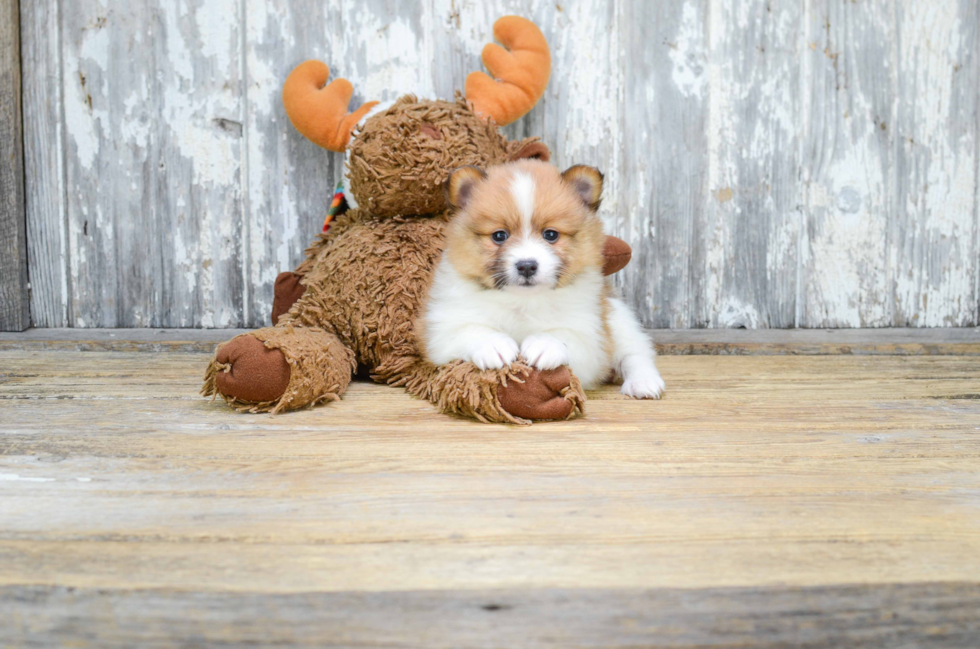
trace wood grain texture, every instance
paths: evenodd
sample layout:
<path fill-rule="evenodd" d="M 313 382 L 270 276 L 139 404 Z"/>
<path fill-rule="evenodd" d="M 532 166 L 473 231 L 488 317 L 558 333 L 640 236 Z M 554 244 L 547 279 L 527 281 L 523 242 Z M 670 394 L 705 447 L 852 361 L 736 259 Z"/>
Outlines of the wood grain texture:
<path fill-rule="evenodd" d="M 978 17 L 975 3 L 825 3 L 816 3 L 808 21 L 808 76 L 815 81 L 808 89 L 808 141 L 804 156 L 809 218 L 805 238 L 803 322 L 817 321 L 827 326 L 952 326 L 976 323 L 976 199 L 967 198 L 972 190 L 976 196 L 977 150 L 977 63 Z"/>
<path fill-rule="evenodd" d="M 659 355 L 921 355 L 980 356 L 980 328 L 875 328 L 818 330 L 810 329 L 757 330 L 743 329 L 665 329 L 648 331 Z M 87 351 L 212 352 L 217 345 L 249 330 L 169 329 L 100 329 L 46 328 L 13 333 L 0 332 L 0 350 L 16 351 Z"/>
<path fill-rule="evenodd" d="M 711 3 L 709 30 L 710 35 L 706 90 L 710 98 L 706 128 L 709 142 L 707 183 L 711 193 L 695 218 L 699 238 L 694 248 L 693 272 L 698 284 L 694 306 L 694 325 L 756 328 L 796 326 L 796 291 L 800 213 L 798 203 L 798 152 L 800 101 L 800 63 L 802 44 L 799 28 L 804 12 L 803 2 L 718 1 Z"/>
<path fill-rule="evenodd" d="M 648 327 L 860 327 L 977 325 L 980 305 L 980 164 L 979 29 L 976 3 L 963 0 L 846 2 L 782 0 L 552 3 L 542 0 L 313 2 L 309 0 L 197 0 L 181 10 L 162 0 L 133 5 L 114 1 L 37 0 L 22 8 L 27 104 L 28 210 L 35 321 L 46 326 L 259 326 L 267 323 L 275 274 L 294 267 L 318 230 L 343 166 L 342 158 L 305 141 L 289 126 L 280 102 L 281 83 L 294 64 L 319 57 L 355 86 L 354 104 L 413 92 L 423 97 L 450 98 L 469 72 L 482 68 L 479 56 L 497 18 L 512 12 L 534 19 L 552 45 L 552 81 L 537 108 L 505 130 L 511 137 L 542 136 L 560 166 L 587 162 L 607 172 L 602 217 L 608 230 L 633 244 L 634 262 L 614 279 Z"/>
<path fill-rule="evenodd" d="M 898 99 L 894 116 L 897 125 L 896 160 L 893 215 L 890 253 L 894 267 L 895 292 L 893 326 L 958 326 L 975 323 L 979 301 L 974 289 L 980 266 L 980 250 L 976 250 L 978 145 L 980 134 L 980 7 L 977 2 L 941 2 L 933 4 L 903 3 L 894 6 L 898 33 L 896 59 Z"/>
<path fill-rule="evenodd" d="M 111 647 L 197 645 L 232 647 L 255 644 L 282 647 L 424 647 L 428 648 L 559 647 L 566 649 L 605 647 L 679 647 L 754 648 L 817 647 L 889 649 L 896 647 L 974 649 L 980 629 L 980 617 L 974 604 L 980 593 L 977 584 L 940 583 L 903 585 L 820 587 L 803 589 L 767 588 L 621 590 L 607 589 L 550 589 L 516 590 L 274 594 L 116 590 L 34 586 L 0 588 L 0 600 L 15 622 L 0 632 L 0 640 L 13 645 L 59 645 Z"/>
<path fill-rule="evenodd" d="M 30 326 L 30 312 L 29 308 L 24 183 L 22 114 L 21 109 L 21 77 L 18 0 L 0 0 L 0 331 L 20 331 Z"/>
<path fill-rule="evenodd" d="M 620 57 L 622 79 L 627 80 L 620 94 L 624 150 L 621 154 L 621 174 L 634 181 L 622 182 L 618 213 L 610 231 L 630 242 L 633 248 L 632 264 L 615 277 L 626 295 L 651 326 L 683 328 L 702 324 L 695 314 L 695 303 L 700 302 L 702 269 L 695 267 L 695 250 L 704 250 L 694 216 L 701 213 L 708 195 L 708 90 L 706 86 L 709 45 L 707 37 L 709 8 L 708 2 L 654 3 L 635 0 L 625 6 L 620 19 L 624 50 L 636 55 Z"/>
<path fill-rule="evenodd" d="M 68 280 L 67 312 L 71 326 L 231 326 L 242 324 L 242 224 L 240 130 L 233 125 L 242 121 L 240 39 L 236 1 L 212 2 L 183 9 L 171 3 L 103 3 L 94 1 L 48 4 L 49 15 L 60 15 L 62 59 L 58 76 L 44 81 L 61 85 L 65 176 Z M 31 31 L 27 48 L 47 51 L 49 34 Z M 57 185 L 56 178 L 41 177 L 32 181 L 51 192 Z M 55 220 L 41 201 L 37 222 L 46 224 Z M 40 301 L 55 303 L 55 282 Z M 52 170 L 50 164 L 37 167 L 42 174 Z M 38 120 L 50 118 L 39 110 Z M 58 142 L 36 143 L 48 147 Z"/>
<path fill-rule="evenodd" d="M 889 2 L 849 4 L 829 1 L 812 3 L 806 26 L 805 71 L 810 83 L 804 84 L 804 108 L 807 127 L 803 155 L 804 202 L 808 219 L 803 235 L 800 318 L 802 323 L 820 323 L 824 326 L 888 326 L 892 316 L 894 271 L 888 264 L 890 215 L 894 165 L 893 144 L 896 69 L 891 63 L 892 44 L 896 36 Z"/>
<path fill-rule="evenodd" d="M 274 279 L 280 271 L 293 269 L 302 259 L 304 250 L 321 228 L 335 188 L 343 172 L 343 158 L 309 143 L 290 124 L 281 102 L 282 83 L 293 67 L 310 58 L 327 62 L 335 76 L 350 77 L 351 67 L 339 44 L 342 33 L 339 2 L 246 0 L 243 5 L 246 96 L 244 128 L 248 173 L 245 179 L 247 246 L 243 267 L 246 296 L 245 326 L 267 326 L 270 321 Z M 354 106 L 364 102 L 363 88 L 355 86 Z"/>
<path fill-rule="evenodd" d="M 34 327 L 67 327 L 73 322 L 69 314 L 71 289 L 70 254 L 66 217 L 64 128 L 61 78 L 62 70 L 61 56 L 62 44 L 58 5 L 55 0 L 34 0 L 21 3 L 21 30 L 23 45 L 23 104 L 29 108 L 24 115 L 25 161 L 28 245 L 31 291 L 31 318 Z"/>
<path fill-rule="evenodd" d="M 980 470 L 980 388 L 975 357 L 761 357 L 673 356 L 659 359 L 669 390 L 661 402 L 626 401 L 611 386 L 591 393 L 585 418 L 523 428 L 481 424 L 443 415 L 399 389 L 357 382 L 339 403 L 272 417 L 241 415 L 196 395 L 207 354 L 56 351 L 0 351 L 0 600 L 8 616 L 0 640 L 55 644 L 68 633 L 84 646 L 161 645 L 184 639 L 230 644 L 275 639 L 283 644 L 501 646 L 508 633 L 532 633 L 545 646 L 920 646 L 962 646 L 978 627 L 976 600 L 980 579 Z"/>

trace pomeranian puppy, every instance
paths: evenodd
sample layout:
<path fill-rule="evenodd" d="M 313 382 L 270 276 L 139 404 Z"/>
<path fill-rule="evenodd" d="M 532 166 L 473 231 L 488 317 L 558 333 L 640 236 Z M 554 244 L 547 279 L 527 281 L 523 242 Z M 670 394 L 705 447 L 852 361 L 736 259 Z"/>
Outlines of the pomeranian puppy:
<path fill-rule="evenodd" d="M 521 356 L 529 365 L 546 371 L 566 364 L 588 389 L 606 382 L 614 371 L 623 380 L 621 393 L 636 398 L 659 398 L 665 385 L 655 365 L 655 350 L 636 319 L 602 274 L 604 236 L 598 210 L 604 177 L 597 169 L 579 164 L 562 173 L 546 162 L 522 160 L 483 170 L 471 166 L 455 170 L 446 183 L 448 199 L 455 212 L 446 232 L 446 247 L 437 269 L 419 328 L 426 357 L 438 366 L 457 359 L 471 361 L 481 369 L 503 369 Z"/>

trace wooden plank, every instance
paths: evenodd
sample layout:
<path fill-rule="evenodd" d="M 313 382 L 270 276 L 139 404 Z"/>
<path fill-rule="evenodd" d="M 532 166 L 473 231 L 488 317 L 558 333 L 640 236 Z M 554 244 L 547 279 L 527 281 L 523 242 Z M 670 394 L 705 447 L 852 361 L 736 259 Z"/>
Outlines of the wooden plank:
<path fill-rule="evenodd" d="M 896 100 L 894 142 L 896 161 L 892 219 L 891 256 L 895 286 L 893 326 L 960 326 L 977 324 L 978 295 L 974 292 L 980 267 L 980 250 L 976 250 L 977 170 L 980 136 L 980 93 L 980 7 L 976 2 L 968 3 L 946 0 L 937 2 L 895 4 L 896 28 L 900 36 L 896 41 Z"/>
<path fill-rule="evenodd" d="M 236 0 L 223 0 L 185 9 L 169 2 L 151 2 L 115 10 L 95 0 L 61 4 L 64 60 L 62 73 L 67 154 L 67 213 L 70 256 L 72 326 L 242 326 L 242 250 L 246 244 L 242 226 L 241 149 L 243 109 L 242 102 L 240 7 Z"/>
<path fill-rule="evenodd" d="M 708 140 L 707 131 L 708 95 L 707 76 L 709 3 L 700 1 L 653 3 L 637 0 L 626 4 L 620 16 L 621 48 L 632 55 L 619 57 L 622 105 L 620 168 L 614 170 L 621 192 L 618 217 L 609 230 L 629 241 L 633 247 L 632 264 L 616 277 L 633 307 L 649 327 L 691 327 L 697 320 L 693 314 L 695 299 L 704 286 L 699 270 L 692 267 L 691 252 L 694 247 L 696 220 L 707 202 Z"/>
<path fill-rule="evenodd" d="M 16 333 L 0 333 L 0 350 L 18 350 L 49 351 L 57 349 L 69 351 L 186 352 L 212 352 L 217 345 L 249 330 L 239 329 L 153 329 L 147 328 L 125 329 L 83 329 L 64 328 L 60 329 L 33 329 Z"/>
<path fill-rule="evenodd" d="M 805 75 L 813 81 L 803 85 L 806 132 L 802 163 L 807 221 L 803 235 L 800 327 L 883 327 L 892 323 L 894 270 L 888 262 L 889 221 L 891 217 L 894 175 L 893 134 L 895 127 L 894 108 L 897 70 L 891 63 L 896 35 L 891 15 L 891 3 L 841 3 L 822 0 L 811 5 L 806 26 Z"/>
<path fill-rule="evenodd" d="M 67 636 L 99 646 L 168 645 L 190 637 L 196 643 L 239 645 L 262 634 L 264 643 L 330 645 L 510 646 L 530 637 L 555 646 L 781 646 L 806 642 L 814 646 L 968 646 L 977 631 L 980 522 L 975 515 L 980 491 L 980 386 L 974 357 L 666 357 L 659 359 L 669 390 L 661 402 L 626 401 L 613 387 L 591 392 L 586 417 L 524 428 L 482 424 L 436 413 L 432 406 L 389 387 L 355 382 L 342 402 L 273 417 L 242 415 L 196 395 L 207 354 L 58 352 L 0 351 L 0 600 L 12 623 L 0 626 L 0 639 L 9 644 L 55 644 Z"/>
<path fill-rule="evenodd" d="M 976 381 L 974 357 L 908 357 L 878 358 L 824 357 L 804 359 L 785 357 L 726 358 L 722 357 L 664 358 L 660 360 L 688 390 L 698 385 L 698 373 L 729 375 L 735 367 L 755 374 L 748 378 L 727 378 L 724 387 L 688 393 L 687 406 L 720 390 L 731 394 L 728 403 L 751 409 L 760 403 L 751 391 L 762 382 L 786 382 L 787 389 L 768 394 L 767 408 L 747 414 L 743 427 L 762 426 L 770 407 L 793 407 L 801 392 L 819 390 L 825 400 L 836 399 L 846 408 L 864 403 L 864 397 L 853 399 L 847 391 L 872 385 L 878 395 L 890 400 L 969 398 L 970 381 Z M 206 365 L 209 355 L 172 352 L 161 354 L 126 353 L 70 352 L 3 351 L 8 370 L 3 374 L 2 398 L 17 401 L 102 399 L 107 420 L 117 416 L 130 406 L 110 400 L 191 400 L 196 416 L 224 420 L 229 413 L 212 407 L 199 397 L 199 376 L 188 368 L 196 363 Z M 282 431 L 295 431 L 328 415 L 330 424 L 339 427 L 324 433 L 329 436 L 396 424 L 406 415 L 416 423 L 430 417 L 432 410 L 428 403 L 409 399 L 399 390 L 360 381 L 337 407 L 292 414 L 287 418 L 271 418 L 267 425 Z M 590 399 L 610 423 L 623 423 L 650 408 L 648 403 L 624 400 L 612 386 L 591 393 Z M 127 425 L 148 432 L 167 432 L 172 422 L 160 413 L 180 406 L 170 403 L 147 404 L 147 410 L 127 414 Z M 940 428 L 947 415 L 939 416 L 931 409 L 917 410 L 914 405 L 901 409 L 908 423 Z M 890 422 L 875 411 L 850 414 L 856 425 L 886 427 Z M 220 438 L 199 440 L 208 450 L 201 457 L 210 458 L 226 440 Z M 76 425 L 65 433 L 82 432 L 102 438 L 97 423 Z M 358 419 L 357 410 L 375 401 L 380 407 L 368 422 Z M 472 422 L 460 418 L 440 422 L 443 427 L 465 432 Z M 783 418 L 781 426 L 803 427 L 811 425 L 802 414 Z M 840 386 L 826 377 L 861 370 L 860 376 Z M 677 434 L 697 429 L 705 420 L 675 422 Z M 23 430 L 45 431 L 46 417 L 22 425 Z M 833 423 L 839 412 L 818 412 L 817 421 Z M 239 419 L 235 430 L 248 430 L 251 419 Z M 800 452 L 819 453 L 821 446 L 800 446 Z M 841 456 L 841 449 L 831 446 L 827 456 Z M 718 415 L 719 419 L 731 416 L 727 408 Z M 30 403 L 5 407 L 35 408 Z M 940 376 L 933 374 L 938 364 L 944 373 Z M 876 456 L 880 449 L 861 450 Z M 66 367 L 71 367 L 70 380 L 66 380 Z M 340 446 L 333 451 L 341 458 Z M 874 368 L 873 374 L 860 368 Z M 67 411 L 75 406 L 62 404 Z M 150 443 L 140 438 L 136 444 Z"/>
<path fill-rule="evenodd" d="M 29 108 L 24 115 L 27 226 L 31 292 L 31 309 L 33 325 L 39 327 L 67 327 L 72 321 L 69 312 L 70 281 L 69 264 L 70 251 L 66 227 L 64 129 L 62 92 L 61 27 L 57 0 L 34 0 L 21 3 L 21 22 L 24 105 Z"/>
<path fill-rule="evenodd" d="M 800 66 L 802 2 L 747 2 L 711 2 L 707 70 L 710 105 L 706 127 L 709 146 L 707 182 L 711 193 L 702 214 L 695 216 L 699 236 L 692 249 L 696 291 L 693 326 L 766 328 L 795 326 L 799 228 L 797 147 L 800 135 L 796 117 L 800 112 Z"/>
<path fill-rule="evenodd" d="M 976 6 L 954 2 L 920 3 L 855 3 L 816 2 L 809 20 L 807 68 L 815 82 L 807 86 L 808 141 L 804 155 L 809 215 L 804 245 L 804 299 L 800 324 L 807 326 L 963 326 L 977 323 L 976 254 L 977 93 L 978 19 Z"/>
<path fill-rule="evenodd" d="M 244 126 L 246 153 L 249 163 L 246 178 L 247 224 L 249 244 L 243 266 L 246 295 L 245 326 L 268 326 L 273 298 L 272 288 L 277 273 L 294 269 L 302 259 L 304 250 L 320 231 L 336 185 L 343 172 L 343 155 L 326 151 L 304 139 L 290 124 L 281 102 L 282 84 L 291 69 L 306 59 L 320 59 L 330 66 L 333 77 L 350 78 L 352 63 L 338 44 L 345 29 L 340 19 L 338 2 L 301 2 L 293 0 L 248 0 L 243 5 L 245 9 L 243 42 L 246 71 L 246 114 Z M 364 88 L 355 86 L 354 105 L 365 101 Z"/>
<path fill-rule="evenodd" d="M 945 328 L 937 329 L 895 328 L 891 329 L 788 330 L 744 330 L 714 329 L 674 330 L 647 330 L 660 354 L 675 355 L 705 354 L 728 355 L 980 355 L 980 328 Z M 0 333 L 0 349 L 10 350 L 139 351 L 164 351 L 209 352 L 215 345 L 247 331 L 242 329 L 205 330 L 185 329 L 147 329 L 35 329 L 14 333 Z"/>
<path fill-rule="evenodd" d="M 18 0 L 1 0 L 0 5 L 0 331 L 20 331 L 30 326 L 28 286 L 23 154 L 23 138 L 21 104 L 21 74 Z"/>
<path fill-rule="evenodd" d="M 465 592 L 423 591 L 409 592 L 268 594 L 209 592 L 189 594 L 175 591 L 71 589 L 41 586 L 0 588 L 0 600 L 13 623 L 0 633 L 0 640 L 15 646 L 65 645 L 109 647 L 195 645 L 234 646 L 257 644 L 291 647 L 383 646 L 466 647 L 659 647 L 778 648 L 790 646 L 891 648 L 896 646 L 973 649 L 980 627 L 976 605 L 980 590 L 974 583 L 825 587 L 800 590 L 751 588 L 688 590 L 631 590 L 577 589 L 495 590 Z"/>
<path fill-rule="evenodd" d="M 426 4 L 407 0 L 368 0 L 355 6 L 340 2 L 338 19 L 344 26 L 332 43 L 332 56 L 345 70 L 349 69 L 349 79 L 365 100 L 392 101 L 408 92 L 423 98 L 436 98 L 436 90 L 434 80 L 438 72 L 429 54 L 432 50 L 432 26 L 423 22 L 423 14 L 432 12 Z M 455 80 L 461 88 L 461 79 L 446 79 L 450 84 Z"/>
<path fill-rule="evenodd" d="M 659 354 L 785 355 L 980 355 L 980 330 L 972 328 L 946 329 L 918 329 L 897 328 L 889 329 L 777 330 L 727 330 L 723 329 L 671 330 L 651 330 L 650 334 Z"/>

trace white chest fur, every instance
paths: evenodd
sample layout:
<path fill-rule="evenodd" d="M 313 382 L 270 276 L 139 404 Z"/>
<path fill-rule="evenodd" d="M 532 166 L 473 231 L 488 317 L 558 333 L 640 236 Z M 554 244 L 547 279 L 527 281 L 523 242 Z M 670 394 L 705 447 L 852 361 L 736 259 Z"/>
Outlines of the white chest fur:
<path fill-rule="evenodd" d="M 584 272 L 568 285 L 557 289 L 510 287 L 499 290 L 486 288 L 462 277 L 444 258 L 436 271 L 425 313 L 425 345 L 427 358 L 438 365 L 459 358 L 468 360 L 475 343 L 503 333 L 519 346 L 530 336 L 549 332 L 560 337 L 568 347 L 569 365 L 584 384 L 591 385 L 601 381 L 608 372 L 611 362 L 605 341 L 603 317 L 604 279 L 597 269 Z"/>

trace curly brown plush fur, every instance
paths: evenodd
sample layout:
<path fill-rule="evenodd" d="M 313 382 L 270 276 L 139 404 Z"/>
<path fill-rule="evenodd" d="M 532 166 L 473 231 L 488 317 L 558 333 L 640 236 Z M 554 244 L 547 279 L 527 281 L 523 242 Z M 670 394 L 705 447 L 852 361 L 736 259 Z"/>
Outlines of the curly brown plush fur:
<path fill-rule="evenodd" d="M 510 142 L 501 135 L 494 124 L 476 116 L 459 95 L 455 102 L 437 101 L 419 101 L 411 94 L 398 99 L 390 108 L 369 120 L 353 140 L 349 148 L 350 157 L 348 170 L 351 190 L 358 205 L 378 217 L 431 214 L 439 213 L 447 208 L 442 186 L 450 170 L 467 165 L 488 166 L 505 162 L 516 151 L 539 138 L 531 138 L 518 142 Z"/>

